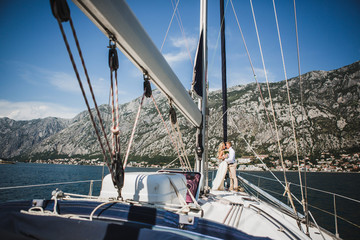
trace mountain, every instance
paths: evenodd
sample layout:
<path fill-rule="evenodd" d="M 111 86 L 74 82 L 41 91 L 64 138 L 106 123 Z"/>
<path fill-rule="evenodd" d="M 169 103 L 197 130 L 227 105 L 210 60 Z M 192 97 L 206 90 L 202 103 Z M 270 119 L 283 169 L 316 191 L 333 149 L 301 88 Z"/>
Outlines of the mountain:
<path fill-rule="evenodd" d="M 43 153 L 51 153 L 55 152 L 61 155 L 68 155 L 72 156 L 79 155 L 93 155 L 98 156 L 100 152 L 98 141 L 87 111 L 84 111 L 75 117 L 69 126 L 56 134 L 46 139 L 32 148 L 31 155 L 37 155 Z M 166 130 L 150 97 L 144 101 L 138 125 L 132 146 L 132 155 L 154 157 L 158 155 L 168 156 L 172 156 L 176 154 L 173 149 Z M 125 154 L 130 137 L 138 108 L 140 101 L 140 97 L 130 102 L 120 106 L 120 126 L 121 152 Z M 107 105 L 103 105 L 99 107 L 103 121 L 107 127 L 106 130 L 110 145 L 112 145 L 110 133 L 110 128 L 112 124 L 111 108 Z M 183 136 L 183 141 L 191 145 L 191 133 L 195 132 L 182 116 L 179 120 Z M 159 91 L 154 91 L 153 96 L 163 116 L 167 118 L 168 104 L 166 100 Z M 168 128 L 171 129 L 171 127 L 168 123 Z M 92 114 L 96 115 L 95 110 Z"/>
<path fill-rule="evenodd" d="M 313 71 L 302 75 L 303 103 L 301 103 L 299 78 L 293 78 L 288 80 L 297 139 L 300 153 L 304 155 L 313 155 L 325 151 L 336 153 L 345 150 L 360 150 L 360 107 L 359 103 L 360 89 L 360 62 L 356 62 L 350 65 L 331 71 Z M 48 156 L 85 156 L 89 158 L 99 157 L 101 153 L 97 139 L 88 112 L 84 111 L 71 120 L 53 118 L 39 119 L 28 121 L 16 121 L 6 118 L 0 118 L 0 157 L 6 158 L 21 157 L 26 159 L 33 158 L 47 159 Z M 265 108 L 262 102 L 257 84 L 251 84 L 236 86 L 228 89 L 229 123 L 228 137 L 234 144 L 236 151 L 239 155 L 250 154 L 251 151 L 243 139 L 245 138 L 255 151 L 260 154 L 276 154 L 278 150 L 271 105 L 266 83 L 259 83 L 264 98 Z M 168 135 L 167 131 L 150 97 L 144 102 L 131 150 L 131 159 L 139 159 L 143 157 L 169 156 L 175 158 L 177 154 Z M 295 147 L 285 80 L 269 84 L 272 98 L 280 142 L 285 155 L 292 156 L 295 152 Z M 215 151 L 222 138 L 222 107 L 220 91 L 214 91 L 209 93 L 209 150 L 211 156 Z M 120 106 L 121 153 L 125 153 L 141 98 L 137 98 Z M 190 155 L 194 155 L 195 130 L 179 112 L 177 112 L 179 125 L 186 151 Z M 153 95 L 170 131 L 172 128 L 168 120 L 169 103 L 167 99 L 158 91 L 154 91 Z M 100 106 L 101 115 L 105 123 L 110 145 L 111 108 L 107 105 Z"/>
<path fill-rule="evenodd" d="M 307 73 L 301 76 L 302 81 L 304 109 L 301 104 L 299 78 L 288 79 L 289 85 L 296 133 L 301 152 L 307 155 L 312 155 L 325 151 L 338 152 L 342 150 L 350 150 L 356 148 L 359 152 L 360 134 L 360 62 L 358 62 L 333 71 L 315 71 Z M 261 152 L 277 152 L 275 131 L 273 135 L 256 84 L 247 84 L 249 85 L 234 87 L 229 92 L 230 112 L 242 133 L 254 148 Z M 273 100 L 280 141 L 284 152 L 289 155 L 293 155 L 295 151 L 287 93 L 285 81 L 270 84 L 271 93 Z M 266 108 L 273 126 L 272 112 L 266 84 L 260 84 Z M 215 101 L 214 105 L 210 107 L 218 113 L 221 107 L 219 102 Z M 240 141 L 239 150 L 245 149 L 249 152 L 244 141 Z M 231 129 L 234 139 L 238 132 L 232 125 Z M 221 136 L 221 130 L 219 126 L 213 136 Z M 220 91 L 215 97 L 220 98 Z"/>
<path fill-rule="evenodd" d="M 47 138 L 54 135 L 65 128 L 70 124 L 71 120 L 60 119 L 60 118 L 49 117 L 44 119 L 36 119 L 28 121 L 17 121 L 7 118 L 0 118 L 0 158 L 9 158 L 21 155 L 27 152 L 35 146 L 40 143 Z"/>

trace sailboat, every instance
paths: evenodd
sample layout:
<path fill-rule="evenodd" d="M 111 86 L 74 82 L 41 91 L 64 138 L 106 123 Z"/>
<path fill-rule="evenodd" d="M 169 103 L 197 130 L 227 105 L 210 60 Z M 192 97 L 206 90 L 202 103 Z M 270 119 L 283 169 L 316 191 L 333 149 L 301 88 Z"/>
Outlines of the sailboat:
<path fill-rule="evenodd" d="M 110 40 L 109 64 L 112 72 L 116 71 L 118 64 L 116 58 L 117 53 L 115 47 L 122 51 L 144 75 L 144 96 L 151 97 L 150 80 L 169 99 L 172 124 L 177 125 L 173 107 L 180 111 L 197 130 L 196 137 L 196 162 L 194 171 L 161 171 L 154 173 L 124 173 L 130 146 L 124 158 L 120 156 L 118 137 L 119 131 L 115 124 L 112 129 L 113 135 L 113 147 L 108 154 L 104 152 L 104 158 L 111 173 L 103 178 L 101 192 L 99 196 L 73 194 L 55 190 L 50 200 L 36 199 L 31 201 L 13 202 L 0 205 L 0 235 L 6 239 L 116 239 L 120 238 L 129 239 L 301 239 L 333 239 L 338 237 L 318 226 L 315 222 L 305 221 L 305 217 L 238 175 L 239 181 L 253 191 L 231 191 L 210 189 L 208 184 L 207 163 L 208 158 L 207 141 L 207 95 L 208 91 L 207 80 L 207 0 L 201 0 L 201 18 L 199 43 L 197 52 L 199 60 L 195 64 L 194 88 L 198 97 L 197 105 L 174 73 L 165 59 L 153 43 L 125 1 L 99 0 L 74 0 L 74 2 Z M 51 1 L 53 12 L 61 28 L 63 22 L 72 21 L 66 1 Z M 260 194 L 269 201 L 261 200 L 251 192 Z M 116 81 L 111 94 L 116 96 Z M 114 96 L 111 101 L 116 106 L 116 101 Z M 113 116 L 116 123 L 116 107 Z M 102 140 L 99 132 L 98 137 L 100 144 Z M 108 149 L 104 143 L 103 152 Z M 78 76 L 77 68 L 73 67 Z"/>

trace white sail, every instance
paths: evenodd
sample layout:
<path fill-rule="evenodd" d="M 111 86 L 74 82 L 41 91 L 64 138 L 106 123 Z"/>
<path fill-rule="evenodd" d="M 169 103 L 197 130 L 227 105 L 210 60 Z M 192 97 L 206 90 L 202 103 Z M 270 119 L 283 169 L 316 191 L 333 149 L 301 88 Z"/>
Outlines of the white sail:
<path fill-rule="evenodd" d="M 139 22 L 125 1 L 121 0 L 116 1 L 106 0 L 72 0 L 97 26 L 105 35 L 109 37 L 113 36 L 116 40 L 117 46 L 142 72 L 146 71 L 156 86 L 171 99 L 174 104 L 187 118 L 194 126 L 199 127 L 202 121 L 202 114 L 163 56 L 152 41 Z"/>

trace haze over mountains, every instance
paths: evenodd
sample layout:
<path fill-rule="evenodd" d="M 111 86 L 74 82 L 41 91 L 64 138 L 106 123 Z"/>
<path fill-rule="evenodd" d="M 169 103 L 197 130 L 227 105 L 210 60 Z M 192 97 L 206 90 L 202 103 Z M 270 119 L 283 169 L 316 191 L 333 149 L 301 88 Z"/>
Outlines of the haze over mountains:
<path fill-rule="evenodd" d="M 302 154 L 311 155 L 325 151 L 337 152 L 360 149 L 360 62 L 356 62 L 350 65 L 331 71 L 313 71 L 302 75 L 304 111 L 301 105 L 299 79 L 295 78 L 289 80 L 290 93 L 298 143 Z M 95 158 L 101 155 L 100 148 L 87 111 L 83 111 L 72 119 L 49 118 L 26 121 L 17 121 L 7 118 L 0 118 L 0 158 L 47 159 L 48 156 L 54 157 L 81 156 L 88 158 Z M 228 122 L 229 126 L 228 137 L 234 144 L 238 155 L 250 155 L 250 150 L 243 139 L 244 137 L 258 154 L 278 153 L 271 107 L 266 84 L 260 84 L 266 107 L 272 125 L 271 129 L 259 92 L 258 87 L 254 82 L 250 84 L 237 86 L 228 89 L 228 103 L 229 109 Z M 145 99 L 131 151 L 132 160 L 137 157 L 176 156 L 176 151 L 172 145 L 165 128 L 151 99 Z M 271 92 L 277 123 L 280 141 L 284 153 L 289 156 L 295 154 L 295 148 L 285 81 L 270 83 Z M 222 138 L 222 114 L 221 91 L 214 91 L 209 94 L 210 119 L 209 124 L 209 148 L 210 156 L 214 153 Z M 122 154 L 127 146 L 140 100 L 139 98 L 120 106 L 120 123 Z M 182 137 L 188 154 L 194 156 L 195 130 L 177 110 Z M 157 90 L 153 94 L 163 116 L 167 120 L 169 107 L 167 99 Z M 100 110 L 108 132 L 111 125 L 111 110 L 108 105 L 101 105 Z M 171 125 L 167 122 L 170 130 Z"/>

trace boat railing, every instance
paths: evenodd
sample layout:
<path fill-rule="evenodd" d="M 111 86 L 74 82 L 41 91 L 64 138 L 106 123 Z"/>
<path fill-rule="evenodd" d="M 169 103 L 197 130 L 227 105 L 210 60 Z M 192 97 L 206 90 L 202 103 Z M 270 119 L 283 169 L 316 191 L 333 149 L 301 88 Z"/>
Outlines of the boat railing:
<path fill-rule="evenodd" d="M 307 187 L 307 189 L 319 194 L 325 194 L 331 196 L 332 211 L 329 206 L 325 209 L 326 206 L 322 200 L 322 207 L 314 205 L 314 203 L 310 204 L 308 200 L 308 207 L 314 209 L 312 210 L 318 211 L 315 217 L 318 219 L 319 213 L 320 212 L 327 215 L 334 217 L 334 222 L 333 224 L 335 232 L 335 236 L 339 239 L 339 233 L 338 218 L 350 225 L 360 230 L 360 225 L 354 222 L 347 219 L 347 217 L 338 215 L 338 210 L 337 201 L 344 200 L 350 201 L 354 203 L 360 204 L 360 200 L 349 197 L 336 193 L 315 188 L 311 187 Z M 280 193 L 273 189 L 270 189 L 265 186 L 267 184 L 260 185 L 260 179 L 268 181 L 278 182 L 277 180 L 263 176 L 252 174 L 245 172 L 241 172 L 240 175 L 246 175 L 257 179 L 257 183 L 252 182 L 252 184 L 256 186 L 262 190 L 275 195 L 281 196 L 280 200 L 284 202 L 286 201 L 283 193 Z M 360 206 L 359 204 L 358 207 L 351 205 L 353 212 L 359 212 Z M 300 189 L 301 185 L 292 182 L 288 182 L 291 186 L 295 186 Z M 308 190 L 308 199 L 311 198 L 311 193 L 310 195 Z M 315 220 L 312 216 L 313 215 L 310 211 L 310 216 Z M 259 199 L 259 192 L 257 192 L 257 196 Z M 313 198 L 317 198 L 319 196 L 312 196 Z M 284 180 L 280 182 L 285 183 Z M 296 192 L 295 190 L 291 192 Z M 344 212 L 344 209 L 341 210 Z"/>
<path fill-rule="evenodd" d="M 95 182 L 100 182 L 103 180 L 99 179 L 101 180 L 86 180 L 72 181 L 62 182 L 50 183 L 38 184 L 26 185 L 14 186 L 0 187 L 0 191 L 5 190 L 23 189 L 28 188 L 46 187 L 49 186 L 68 185 L 72 184 L 89 183 L 89 192 L 87 196 L 91 197 L 93 194 L 93 187 Z M 11 200 L 13 199 L 8 199 Z"/>

